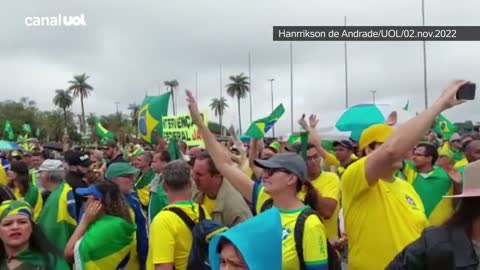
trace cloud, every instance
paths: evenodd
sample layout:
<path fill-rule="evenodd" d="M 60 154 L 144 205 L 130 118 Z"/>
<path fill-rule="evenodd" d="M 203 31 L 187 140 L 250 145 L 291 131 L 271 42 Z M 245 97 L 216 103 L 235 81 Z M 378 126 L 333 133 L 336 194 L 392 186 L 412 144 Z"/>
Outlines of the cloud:
<path fill-rule="evenodd" d="M 421 25 L 421 5 L 419 1 L 305 1 L 299 2 L 282 0 L 244 1 L 194 0 L 125 2 L 107 0 L 74 2 L 52 1 L 26 3 L 17 1 L 5 3 L 1 12 L 0 72 L 5 79 L 1 93 L 4 98 L 18 99 L 25 95 L 37 101 L 41 109 L 53 109 L 52 99 L 56 88 L 66 88 L 73 75 L 85 72 L 91 76 L 90 83 L 96 88 L 85 102 L 86 113 L 108 114 L 116 110 L 115 101 L 120 102 L 120 110 L 126 112 L 130 103 L 140 103 L 146 93 L 151 95 L 166 91 L 162 81 L 176 79 L 180 82 L 178 97 L 179 112 L 186 112 L 183 90 L 187 88 L 195 90 L 195 73 L 198 75 L 198 93 L 200 107 L 207 109 L 212 98 L 220 95 L 220 66 L 222 66 L 222 83 L 227 85 L 229 76 L 243 72 L 248 75 L 248 52 L 251 56 L 253 119 L 262 117 L 271 112 L 270 85 L 267 79 L 274 78 L 274 101 L 285 105 L 287 111 L 277 125 L 277 134 L 290 132 L 290 67 L 289 42 L 272 42 L 272 26 L 277 25 L 343 25 L 345 15 L 348 25 Z M 399 42 L 348 42 L 348 80 L 350 104 L 369 102 L 371 98 L 370 90 L 376 90 L 376 99 L 380 102 L 402 104 L 409 100 L 415 110 L 423 109 L 423 51 L 421 42 Z M 293 49 L 294 118 L 298 117 L 303 111 L 319 113 L 343 109 L 345 101 L 344 42 L 294 42 Z M 480 83 L 480 55 L 477 51 L 478 42 L 427 42 L 427 56 L 429 101 L 433 102 L 450 79 L 464 78 Z M 480 4 L 473 0 L 458 2 L 425 0 L 426 25 L 479 25 L 480 19 L 476 14 Z M 29 28 L 24 25 L 25 16 L 54 16 L 59 13 L 72 16 L 85 13 L 87 22 L 87 27 L 55 28 Z M 472 114 L 479 104 L 478 100 L 448 111 L 446 115 L 456 121 L 471 119 L 478 121 L 478 115 Z M 229 108 L 224 122 L 238 125 L 236 100 L 228 98 Z M 241 102 L 243 129 L 247 128 L 250 116 L 248 97 Z M 73 111 L 80 113 L 80 102 L 74 102 Z"/>

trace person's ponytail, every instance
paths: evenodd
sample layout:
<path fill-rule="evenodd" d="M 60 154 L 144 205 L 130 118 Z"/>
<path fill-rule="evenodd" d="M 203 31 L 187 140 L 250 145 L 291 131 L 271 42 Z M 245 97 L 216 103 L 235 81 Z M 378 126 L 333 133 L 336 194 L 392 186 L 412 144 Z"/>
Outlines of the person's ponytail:
<path fill-rule="evenodd" d="M 319 196 L 316 189 L 313 186 L 311 182 L 311 181 L 306 180 L 308 181 L 303 182 L 303 184 L 306 188 L 306 193 L 304 202 L 305 204 L 310 206 L 313 209 L 318 212 L 317 207 L 319 199 Z"/>

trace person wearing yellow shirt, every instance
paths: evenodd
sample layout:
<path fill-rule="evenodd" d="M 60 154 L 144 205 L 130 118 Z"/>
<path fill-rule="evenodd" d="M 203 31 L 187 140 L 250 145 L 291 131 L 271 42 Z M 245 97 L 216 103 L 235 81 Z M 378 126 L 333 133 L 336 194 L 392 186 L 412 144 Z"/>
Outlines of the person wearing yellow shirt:
<path fill-rule="evenodd" d="M 441 96 L 425 111 L 395 129 L 385 124 L 378 124 L 370 127 L 362 132 L 359 143 L 359 149 L 365 152 L 366 156 L 349 166 L 342 176 L 341 183 L 342 199 L 345 221 L 345 228 L 348 239 L 348 269 L 384 269 L 395 256 L 409 244 L 417 239 L 428 223 L 425 215 L 423 203 L 411 184 L 403 180 L 394 177 L 395 171 L 401 168 L 405 157 L 423 137 L 426 132 L 433 124 L 437 116 L 445 110 L 462 102 L 455 99 L 458 88 L 467 81 L 454 81 L 445 90 Z"/>
<path fill-rule="evenodd" d="M 150 226 L 149 239 L 149 247 L 147 259 L 147 270 L 187 270 L 188 259 L 193 241 L 192 233 L 190 229 L 178 215 L 169 209 L 175 208 L 185 213 L 193 220 L 197 222 L 200 220 L 200 213 L 203 212 L 206 219 L 210 219 L 208 212 L 199 204 L 192 201 L 192 189 L 191 170 L 189 165 L 185 161 L 179 160 L 175 160 L 166 165 L 162 172 L 162 184 L 167 196 L 169 204 L 155 216 Z"/>
<path fill-rule="evenodd" d="M 453 152 L 447 149 L 440 148 L 438 151 L 438 156 L 437 165 L 447 172 L 453 170 L 451 169 L 457 168 L 454 166 L 453 153 Z"/>
<path fill-rule="evenodd" d="M 16 199 L 25 201 L 32 207 L 33 213 L 32 217 L 35 222 L 38 218 L 43 206 L 43 201 L 41 193 L 39 189 L 35 186 L 30 183 L 28 168 L 27 164 L 22 161 L 12 161 L 10 169 L 7 174 L 9 179 L 10 185 L 16 198 Z"/>
<path fill-rule="evenodd" d="M 450 137 L 448 141 L 441 147 L 451 150 L 453 153 L 453 158 L 456 163 L 464 158 L 464 154 L 462 151 L 462 143 L 461 136 L 457 133 L 453 133 Z"/>
<path fill-rule="evenodd" d="M 264 201 L 270 196 L 273 200 L 273 206 L 279 209 L 283 231 L 282 244 L 282 270 L 289 270 L 300 269 L 313 270 L 326 269 L 331 262 L 327 251 L 328 247 L 325 229 L 320 219 L 310 208 L 316 209 L 317 205 L 317 193 L 308 179 L 305 161 L 299 155 L 292 153 L 285 153 L 277 154 L 267 160 L 255 159 L 255 165 L 263 169 L 263 183 L 257 183 L 252 181 L 229 159 L 222 146 L 216 141 L 214 136 L 203 122 L 195 100 L 191 93 L 187 90 L 187 100 L 192 120 L 196 124 L 205 144 L 206 148 L 219 172 L 227 179 L 238 192 L 258 210 Z M 294 232 L 298 219 L 307 213 L 301 237 L 302 243 L 295 242 Z M 307 191 L 306 198 L 307 206 L 296 195 L 304 185 Z M 297 248 L 301 246 L 301 253 Z"/>

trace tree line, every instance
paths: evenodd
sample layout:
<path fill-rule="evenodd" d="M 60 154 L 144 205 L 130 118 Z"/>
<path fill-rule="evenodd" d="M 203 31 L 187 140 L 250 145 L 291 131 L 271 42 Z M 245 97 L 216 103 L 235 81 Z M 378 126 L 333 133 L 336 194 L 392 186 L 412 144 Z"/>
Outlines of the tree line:
<path fill-rule="evenodd" d="M 44 141 L 60 141 L 63 135 L 63 131 L 66 127 L 70 138 L 76 142 L 81 142 L 83 136 L 89 128 L 94 141 L 95 141 L 94 122 L 94 113 L 85 114 L 84 100 L 91 95 L 95 88 L 87 82 L 90 77 L 84 73 L 79 75 L 75 75 L 72 80 L 68 81 L 68 86 L 64 89 L 56 89 L 52 102 L 57 108 L 49 111 L 43 111 L 38 108 L 36 102 L 27 97 L 23 97 L 17 101 L 10 100 L 0 101 L 0 124 L 3 129 L 7 120 L 10 122 L 16 136 L 25 135 L 21 126 L 27 122 L 34 131 L 38 129 L 40 134 L 29 134 L 29 138 L 37 136 Z M 115 113 L 101 116 L 100 118 L 105 127 L 116 134 L 120 142 L 132 141 L 137 134 L 137 121 L 140 105 L 133 103 L 128 106 L 130 114 Z M 241 132 L 241 119 L 240 100 L 246 97 L 250 91 L 250 83 L 248 77 L 242 73 L 235 76 L 229 76 L 230 83 L 225 86 L 228 95 L 237 99 L 239 126 Z M 209 126 L 213 132 L 224 134 L 225 130 L 222 119 L 228 105 L 224 96 L 212 98 L 210 108 L 219 119 L 219 124 L 211 122 Z M 164 84 L 171 93 L 173 114 L 176 115 L 177 99 L 176 91 L 179 85 L 178 80 L 164 81 Z M 74 114 L 70 109 L 74 101 L 79 99 L 81 106 L 81 114 Z M 6 134 L 2 128 L 2 139 L 6 139 Z"/>

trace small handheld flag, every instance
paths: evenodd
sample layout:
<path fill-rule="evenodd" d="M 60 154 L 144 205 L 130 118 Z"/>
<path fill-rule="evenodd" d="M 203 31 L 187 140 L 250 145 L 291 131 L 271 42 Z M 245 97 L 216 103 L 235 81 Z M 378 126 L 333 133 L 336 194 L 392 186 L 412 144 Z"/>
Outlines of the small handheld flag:
<path fill-rule="evenodd" d="M 264 138 L 266 133 L 267 133 L 284 113 L 286 111 L 285 110 L 282 103 L 280 105 L 276 107 L 274 111 L 268 116 L 264 118 L 260 119 L 257 120 L 252 123 L 245 134 L 253 138 Z"/>

